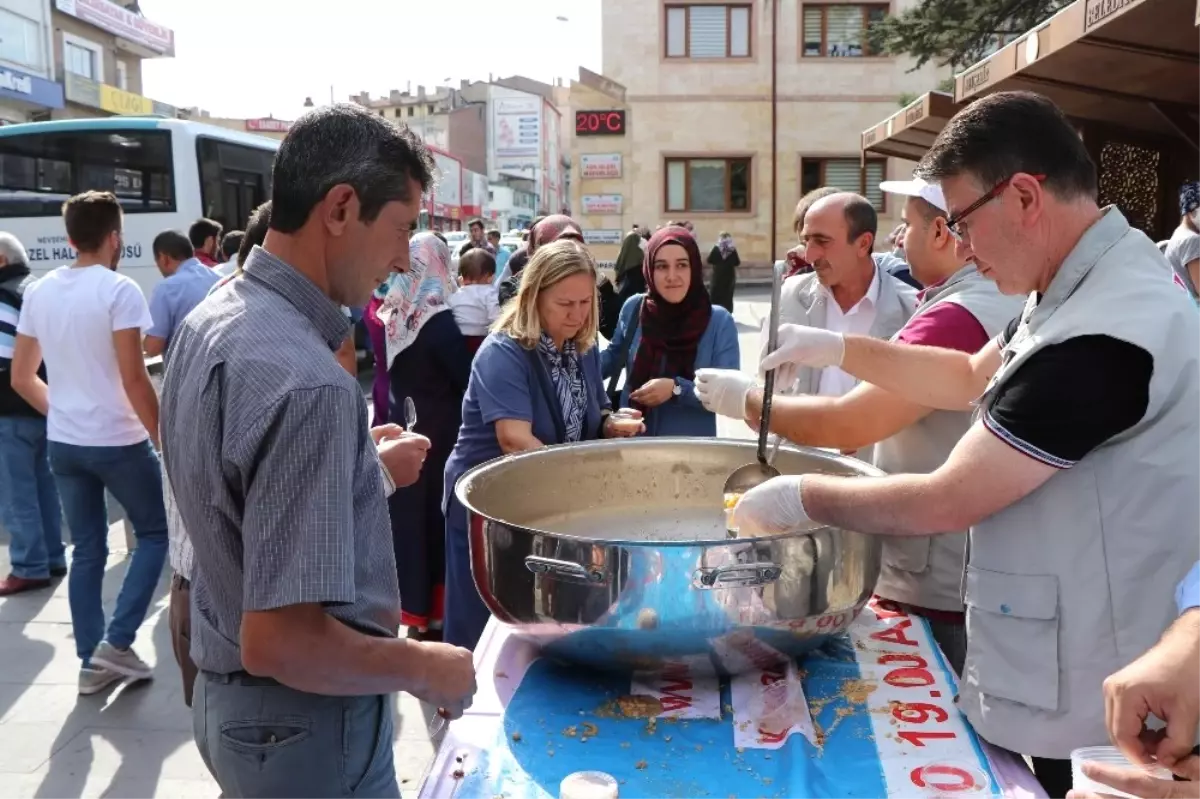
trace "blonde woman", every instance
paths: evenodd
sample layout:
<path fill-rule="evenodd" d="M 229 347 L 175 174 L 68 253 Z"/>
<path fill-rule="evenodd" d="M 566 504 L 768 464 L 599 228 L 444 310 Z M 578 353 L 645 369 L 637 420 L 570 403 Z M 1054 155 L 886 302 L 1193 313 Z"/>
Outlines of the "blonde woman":
<path fill-rule="evenodd" d="M 627 435 L 609 420 L 611 408 L 601 376 L 597 338 L 598 310 L 596 265 L 583 245 L 573 240 L 560 240 L 539 247 L 526 266 L 518 293 L 504 308 L 491 333 L 476 353 L 462 409 L 463 420 L 458 440 L 446 465 L 443 506 L 446 514 L 446 567 L 444 642 L 473 649 L 490 615 L 478 594 L 471 575 L 466 512 L 452 494 L 456 481 L 468 469 L 504 454 L 532 450 L 548 445 Z"/>

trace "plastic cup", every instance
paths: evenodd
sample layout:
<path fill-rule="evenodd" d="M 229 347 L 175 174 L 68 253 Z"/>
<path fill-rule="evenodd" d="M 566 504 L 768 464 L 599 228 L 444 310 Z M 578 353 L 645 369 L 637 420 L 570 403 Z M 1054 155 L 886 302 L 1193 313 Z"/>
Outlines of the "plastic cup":
<path fill-rule="evenodd" d="M 615 430 L 631 434 L 635 434 L 640 432 L 643 422 L 641 418 L 633 416 L 629 414 L 619 412 L 615 412 L 610 415 L 610 422 Z"/>
<path fill-rule="evenodd" d="M 570 774 L 560 782 L 559 799 L 618 799 L 618 782 L 614 777 L 606 773 L 597 771 L 583 771 Z"/>
<path fill-rule="evenodd" d="M 1131 762 L 1120 750 L 1113 746 L 1099 746 L 1076 749 L 1071 754 L 1073 782 L 1073 790 L 1137 799 L 1132 795 L 1103 784 L 1095 782 L 1084 775 L 1082 765 L 1086 762 L 1096 762 L 1119 767 L 1136 769 L 1156 778 L 1170 780 L 1172 772 L 1160 766 L 1148 766 Z"/>

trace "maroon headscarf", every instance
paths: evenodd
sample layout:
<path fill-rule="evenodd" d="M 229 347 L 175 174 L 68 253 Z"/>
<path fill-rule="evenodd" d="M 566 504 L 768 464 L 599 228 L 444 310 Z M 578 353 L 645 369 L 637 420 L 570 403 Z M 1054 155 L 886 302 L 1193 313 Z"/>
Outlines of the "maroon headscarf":
<path fill-rule="evenodd" d="M 530 232 L 528 247 L 529 256 L 533 255 L 538 247 L 565 237 L 576 238 L 582 243 L 583 239 L 582 231 L 578 223 L 570 217 L 562 214 L 548 215 L 536 224 Z"/>
<path fill-rule="evenodd" d="M 701 255 L 694 235 L 680 226 L 669 226 L 654 233 L 646 247 L 643 269 L 647 287 L 647 295 L 641 306 L 641 338 L 629 377 L 631 387 L 635 389 L 658 377 L 693 379 L 698 345 L 708 326 L 712 311 L 711 299 L 704 284 Z M 654 279 L 654 260 L 660 249 L 667 244 L 681 245 L 687 253 L 691 268 L 691 282 L 687 293 L 681 302 L 673 304 L 666 301 L 657 290 Z"/>

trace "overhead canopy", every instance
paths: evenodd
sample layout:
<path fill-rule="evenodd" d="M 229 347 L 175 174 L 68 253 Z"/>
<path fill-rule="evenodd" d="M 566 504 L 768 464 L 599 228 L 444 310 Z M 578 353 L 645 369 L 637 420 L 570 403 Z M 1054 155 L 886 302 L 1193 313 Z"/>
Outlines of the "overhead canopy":
<path fill-rule="evenodd" d="M 1078 0 L 1002 49 L 956 76 L 955 101 L 961 104 L 993 91 L 1027 89 L 1050 97 L 1070 117 L 1174 137 L 1181 137 L 1196 148 L 1200 123 L 1198 90 L 1200 83 L 1200 42 L 1195 25 L 1200 24 L 1200 8 L 1193 8 L 1193 0 Z"/>
<path fill-rule="evenodd" d="M 921 158 L 958 107 L 950 95 L 939 92 L 928 92 L 882 122 L 863 132 L 861 136 L 861 148 L 863 157 L 869 154 L 917 160 Z"/>

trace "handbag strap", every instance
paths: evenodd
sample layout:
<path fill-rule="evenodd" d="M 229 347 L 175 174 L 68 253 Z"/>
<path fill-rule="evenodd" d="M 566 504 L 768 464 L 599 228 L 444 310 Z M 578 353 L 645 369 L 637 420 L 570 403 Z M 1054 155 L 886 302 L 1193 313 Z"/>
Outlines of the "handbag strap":
<path fill-rule="evenodd" d="M 634 339 L 640 327 L 640 313 L 645 295 L 639 295 L 633 316 L 634 320 L 633 325 L 627 333 L 620 359 L 607 387 L 607 391 L 611 396 L 617 389 L 617 381 L 627 366 Z"/>

